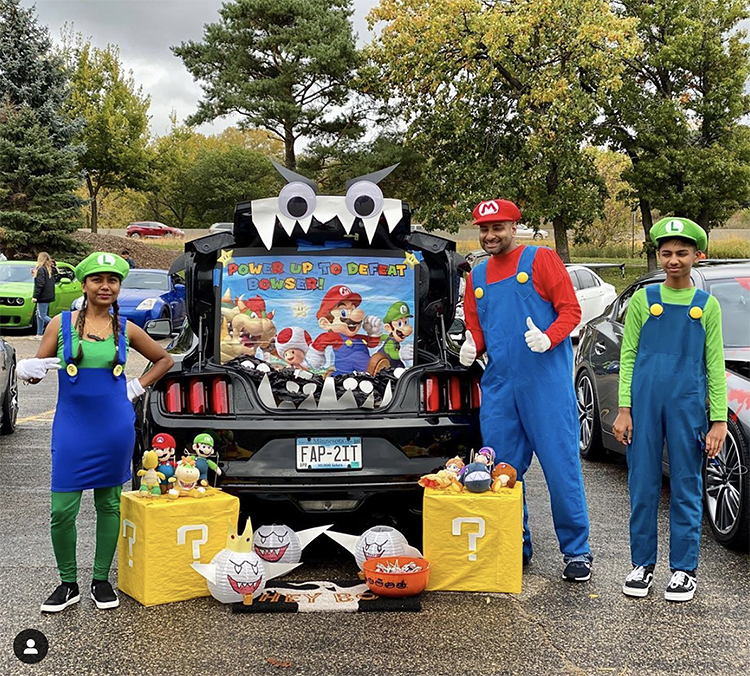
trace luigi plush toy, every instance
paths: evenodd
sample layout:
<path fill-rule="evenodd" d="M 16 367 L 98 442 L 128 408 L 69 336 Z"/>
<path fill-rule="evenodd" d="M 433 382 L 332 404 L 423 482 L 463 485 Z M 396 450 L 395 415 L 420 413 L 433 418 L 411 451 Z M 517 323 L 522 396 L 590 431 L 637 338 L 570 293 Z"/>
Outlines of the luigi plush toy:
<path fill-rule="evenodd" d="M 207 478 L 207 472 L 210 467 L 217 475 L 221 475 L 221 470 L 217 463 L 210 459 L 215 454 L 214 441 L 210 434 L 206 433 L 202 433 L 195 436 L 192 448 L 196 467 L 200 473 L 200 482 L 203 486 L 208 485 Z"/>

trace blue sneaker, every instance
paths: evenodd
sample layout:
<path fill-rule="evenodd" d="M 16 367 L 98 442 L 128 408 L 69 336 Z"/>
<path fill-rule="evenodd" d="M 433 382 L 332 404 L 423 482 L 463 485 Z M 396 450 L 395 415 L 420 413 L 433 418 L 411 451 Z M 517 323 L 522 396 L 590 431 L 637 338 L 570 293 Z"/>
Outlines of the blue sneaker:
<path fill-rule="evenodd" d="M 592 563 L 589 555 L 579 555 L 568 558 L 562 575 L 563 579 L 573 582 L 581 582 L 588 581 L 591 577 Z"/>

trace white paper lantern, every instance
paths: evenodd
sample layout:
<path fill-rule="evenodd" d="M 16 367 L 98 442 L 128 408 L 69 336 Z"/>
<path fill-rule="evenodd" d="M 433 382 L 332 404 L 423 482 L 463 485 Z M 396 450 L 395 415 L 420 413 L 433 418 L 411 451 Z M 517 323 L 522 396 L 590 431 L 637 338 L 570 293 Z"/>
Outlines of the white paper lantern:
<path fill-rule="evenodd" d="M 245 595 L 258 596 L 263 590 L 266 580 L 266 574 L 263 562 L 253 551 L 245 552 L 240 552 L 224 549 L 215 556 L 211 563 L 215 568 L 215 584 L 208 580 L 208 588 L 213 597 L 222 603 L 231 603 L 243 601 Z"/>
<path fill-rule="evenodd" d="M 300 561 L 301 555 L 301 543 L 296 533 L 286 525 L 274 525 L 260 526 L 256 531 L 253 538 L 253 547 L 256 554 L 266 562 L 275 563 L 279 562 L 290 563 L 296 563 Z"/>
<path fill-rule="evenodd" d="M 366 559 L 378 558 L 385 556 L 405 556 L 411 549 L 404 535 L 394 528 L 389 526 L 375 526 L 364 532 L 357 542 L 354 553 L 357 565 L 361 570 Z"/>

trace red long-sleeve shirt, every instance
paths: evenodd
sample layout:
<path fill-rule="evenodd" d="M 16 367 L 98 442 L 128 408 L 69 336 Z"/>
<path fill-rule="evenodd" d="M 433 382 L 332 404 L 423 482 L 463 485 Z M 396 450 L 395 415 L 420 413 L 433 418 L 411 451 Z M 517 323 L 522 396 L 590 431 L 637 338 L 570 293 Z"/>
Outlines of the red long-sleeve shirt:
<path fill-rule="evenodd" d="M 549 248 L 539 247 L 532 266 L 532 278 L 535 289 L 541 298 L 551 303 L 559 316 L 545 332 L 551 342 L 551 349 L 564 340 L 578 324 L 581 319 L 581 309 L 569 275 L 558 254 Z M 491 256 L 487 262 L 486 279 L 488 285 L 515 275 L 520 257 L 525 246 L 521 245 L 509 253 L 499 256 Z M 485 342 L 477 311 L 472 278 L 471 274 L 467 277 L 464 301 L 464 309 L 466 326 L 471 332 L 477 347 L 477 354 L 481 355 L 485 350 Z M 525 333 L 526 329 L 525 324 L 519 330 Z"/>

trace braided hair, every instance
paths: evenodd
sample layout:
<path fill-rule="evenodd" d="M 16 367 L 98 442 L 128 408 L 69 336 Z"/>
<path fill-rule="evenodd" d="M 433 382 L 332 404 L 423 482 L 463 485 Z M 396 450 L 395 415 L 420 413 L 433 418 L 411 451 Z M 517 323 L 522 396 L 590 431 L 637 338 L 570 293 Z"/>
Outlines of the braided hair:
<path fill-rule="evenodd" d="M 75 328 L 78 335 L 78 350 L 76 354 L 72 359 L 73 363 L 78 365 L 83 357 L 82 343 L 88 305 L 88 298 L 84 292 L 82 306 L 79 312 L 76 323 Z M 119 305 L 115 299 L 112 306 L 113 311 L 112 316 L 112 324 L 113 338 L 115 346 L 115 353 L 110 365 L 114 368 L 116 365 L 120 364 L 119 349 L 119 335 L 121 328 L 121 320 L 119 314 Z"/>

